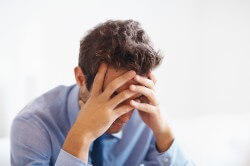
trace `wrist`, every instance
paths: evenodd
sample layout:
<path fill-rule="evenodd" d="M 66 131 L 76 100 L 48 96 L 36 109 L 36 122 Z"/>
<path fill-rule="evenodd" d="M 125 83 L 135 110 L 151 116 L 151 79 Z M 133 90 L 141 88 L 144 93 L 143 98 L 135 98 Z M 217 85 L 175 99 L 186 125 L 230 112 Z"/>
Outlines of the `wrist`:
<path fill-rule="evenodd" d="M 154 132 L 154 135 L 155 137 L 157 150 L 161 153 L 162 152 L 164 152 L 168 150 L 172 144 L 174 140 L 174 136 L 171 130 L 167 125 L 164 129 L 159 132 L 158 130 L 158 132 Z"/>
<path fill-rule="evenodd" d="M 90 146 L 93 141 L 92 140 L 88 135 L 89 134 L 85 134 L 77 129 L 77 128 L 72 127 L 69 132 L 64 142 L 63 146 L 63 150 L 64 150 L 69 153 L 78 158 L 84 162 L 88 162 L 88 154 Z"/>

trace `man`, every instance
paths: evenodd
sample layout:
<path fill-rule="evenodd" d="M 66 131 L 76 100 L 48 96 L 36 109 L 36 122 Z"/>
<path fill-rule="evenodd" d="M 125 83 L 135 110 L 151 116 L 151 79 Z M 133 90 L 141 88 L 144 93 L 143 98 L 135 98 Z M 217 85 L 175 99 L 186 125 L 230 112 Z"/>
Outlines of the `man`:
<path fill-rule="evenodd" d="M 193 166 L 192 162 L 187 159 L 180 150 L 168 125 L 165 121 L 161 114 L 161 109 L 154 91 L 156 80 L 152 72 L 152 70 L 160 64 L 162 57 L 152 47 L 149 39 L 144 31 L 137 22 L 130 20 L 121 21 L 108 21 L 99 25 L 89 32 L 82 40 L 80 45 L 79 64 L 74 70 L 77 84 L 68 87 L 64 86 L 60 86 L 42 95 L 26 106 L 17 116 L 13 122 L 11 134 L 11 161 L 12 165 L 49 165 L 68 166 L 73 165 L 80 166 L 84 166 L 92 164 L 95 166 L 116 166 L 161 165 L 168 166 L 172 165 L 179 166 Z"/>

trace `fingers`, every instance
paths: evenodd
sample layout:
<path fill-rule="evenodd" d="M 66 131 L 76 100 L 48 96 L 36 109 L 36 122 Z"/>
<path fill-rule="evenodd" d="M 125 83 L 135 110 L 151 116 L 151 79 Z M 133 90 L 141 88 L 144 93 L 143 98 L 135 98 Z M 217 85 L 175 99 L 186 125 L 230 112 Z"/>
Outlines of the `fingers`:
<path fill-rule="evenodd" d="M 125 90 L 121 92 L 110 100 L 109 103 L 110 107 L 113 109 L 118 105 L 122 103 L 124 101 L 128 99 L 137 94 L 137 92 L 132 91 L 128 89 L 126 90 Z"/>
<path fill-rule="evenodd" d="M 137 101 L 133 100 L 131 100 L 130 103 L 130 105 L 138 110 L 149 113 L 153 113 L 156 112 L 156 107 L 152 105 L 145 103 L 141 103 Z"/>
<path fill-rule="evenodd" d="M 156 105 L 158 104 L 156 98 L 156 97 L 153 90 L 143 86 L 137 85 L 131 85 L 130 84 L 129 89 L 133 91 L 141 94 L 147 97 L 149 100 L 151 104 Z"/>
<path fill-rule="evenodd" d="M 133 107 L 129 105 L 124 105 L 114 110 L 114 112 L 117 116 L 118 117 L 122 116 L 124 114 L 128 113 L 130 111 L 134 110 L 134 107 Z"/>
<path fill-rule="evenodd" d="M 139 99 L 135 99 L 136 102 L 141 103 L 141 100 Z"/>
<path fill-rule="evenodd" d="M 154 85 L 155 87 L 153 80 L 148 79 L 147 77 L 143 77 L 139 75 L 136 75 L 134 78 L 134 80 L 143 85 L 151 89 L 154 89 Z"/>
<path fill-rule="evenodd" d="M 103 84 L 105 76 L 108 66 L 108 65 L 104 63 L 100 63 L 102 64 L 100 65 L 98 71 L 96 75 L 93 83 L 91 93 L 92 91 L 92 95 L 97 95 L 101 93 L 102 91 Z"/>
<path fill-rule="evenodd" d="M 149 76 L 149 77 L 154 83 L 155 85 L 157 81 L 157 80 L 155 76 L 151 71 L 148 76 Z"/>
<path fill-rule="evenodd" d="M 104 92 L 104 96 L 107 98 L 110 98 L 113 93 L 120 87 L 130 80 L 133 79 L 136 74 L 135 71 L 129 71 L 127 72 L 121 76 L 115 79 L 110 83 L 109 83 Z"/>

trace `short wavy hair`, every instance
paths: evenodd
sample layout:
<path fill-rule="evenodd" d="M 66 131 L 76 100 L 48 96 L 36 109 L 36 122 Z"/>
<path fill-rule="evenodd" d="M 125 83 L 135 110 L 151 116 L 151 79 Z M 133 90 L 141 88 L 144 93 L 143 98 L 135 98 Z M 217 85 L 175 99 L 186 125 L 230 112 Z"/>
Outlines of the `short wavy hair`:
<path fill-rule="evenodd" d="M 146 74 L 153 69 L 159 65 L 162 60 L 163 56 L 160 55 L 160 51 L 155 51 L 152 46 L 151 42 L 148 36 L 142 28 L 139 22 L 132 20 L 109 20 L 105 22 L 98 25 L 87 33 L 85 37 L 80 41 L 80 45 L 79 58 L 78 65 L 82 70 L 86 78 L 86 88 L 90 91 L 95 76 L 98 70 L 100 64 L 103 62 L 116 69 L 134 70 L 137 74 L 142 75 Z"/>

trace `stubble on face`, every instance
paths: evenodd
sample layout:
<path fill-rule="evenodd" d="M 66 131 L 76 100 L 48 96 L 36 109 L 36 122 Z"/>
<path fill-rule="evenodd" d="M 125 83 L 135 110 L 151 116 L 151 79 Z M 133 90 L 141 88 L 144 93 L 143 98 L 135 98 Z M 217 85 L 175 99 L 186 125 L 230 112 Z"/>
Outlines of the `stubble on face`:
<path fill-rule="evenodd" d="M 79 100 L 83 101 L 83 103 L 86 103 L 90 96 L 90 94 L 88 90 L 87 89 L 86 87 L 84 90 L 80 88 L 79 93 Z"/>

